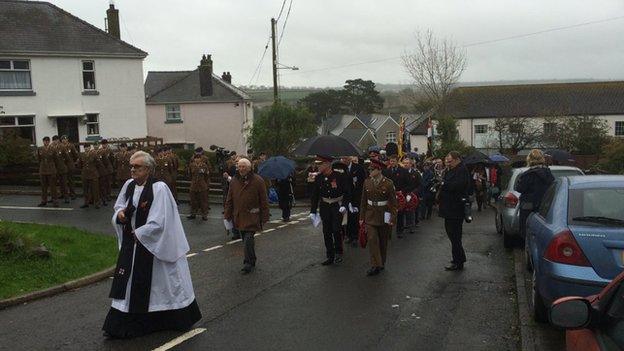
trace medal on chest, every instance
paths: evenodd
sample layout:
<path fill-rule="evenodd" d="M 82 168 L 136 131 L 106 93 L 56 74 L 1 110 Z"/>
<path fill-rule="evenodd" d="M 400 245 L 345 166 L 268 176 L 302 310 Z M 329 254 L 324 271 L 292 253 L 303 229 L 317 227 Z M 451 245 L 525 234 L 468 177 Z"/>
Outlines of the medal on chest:
<path fill-rule="evenodd" d="M 337 183 L 335 179 L 334 178 L 331 182 L 331 187 L 335 189 L 336 187 L 337 189 Z"/>

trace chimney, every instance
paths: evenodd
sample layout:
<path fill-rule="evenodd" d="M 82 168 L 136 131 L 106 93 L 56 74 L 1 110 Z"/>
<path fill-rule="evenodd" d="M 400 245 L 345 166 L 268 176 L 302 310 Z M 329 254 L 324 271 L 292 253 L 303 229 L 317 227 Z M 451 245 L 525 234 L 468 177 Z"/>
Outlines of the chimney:
<path fill-rule="evenodd" d="M 113 0 L 111 0 L 110 3 L 109 8 L 106 12 L 107 16 L 107 21 L 108 33 L 115 38 L 120 39 L 119 13 L 119 11 L 115 8 Z"/>
<path fill-rule="evenodd" d="M 211 59 L 211 55 L 203 55 L 200 63 L 199 70 L 200 88 L 200 92 L 201 96 L 209 96 L 213 95 L 212 75 L 213 71 L 213 63 Z"/>
<path fill-rule="evenodd" d="M 231 72 L 223 72 L 222 77 L 221 77 L 223 81 L 227 82 L 227 83 L 231 84 L 231 81 L 232 77 L 230 73 Z"/>

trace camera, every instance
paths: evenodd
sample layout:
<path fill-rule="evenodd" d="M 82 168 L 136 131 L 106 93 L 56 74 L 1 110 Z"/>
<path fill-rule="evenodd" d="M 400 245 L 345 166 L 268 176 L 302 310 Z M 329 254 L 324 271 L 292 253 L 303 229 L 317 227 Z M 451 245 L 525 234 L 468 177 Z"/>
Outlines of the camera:
<path fill-rule="evenodd" d="M 225 169 L 225 161 L 232 156 L 235 152 L 230 151 L 222 147 L 216 145 L 212 145 L 209 147 L 211 151 L 214 151 L 216 156 L 216 160 L 222 173 Z"/>
<path fill-rule="evenodd" d="M 464 207 L 464 219 L 466 223 L 471 223 L 473 219 L 472 214 L 472 204 L 469 197 L 464 197 L 460 200 L 462 200 Z"/>

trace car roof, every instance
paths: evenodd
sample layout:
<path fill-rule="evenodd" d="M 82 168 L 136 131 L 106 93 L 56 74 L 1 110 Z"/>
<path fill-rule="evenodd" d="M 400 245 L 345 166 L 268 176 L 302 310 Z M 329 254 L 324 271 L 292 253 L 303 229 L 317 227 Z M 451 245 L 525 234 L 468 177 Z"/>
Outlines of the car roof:
<path fill-rule="evenodd" d="M 570 189 L 579 188 L 606 187 L 619 187 L 624 188 L 624 175 L 586 175 L 582 176 L 570 176 L 564 177 L 568 180 Z"/>
<path fill-rule="evenodd" d="M 554 165 L 549 166 L 552 172 L 552 170 L 580 170 L 578 167 L 570 166 Z M 529 169 L 529 167 L 521 167 L 517 168 L 514 168 L 514 172 L 523 172 Z"/>

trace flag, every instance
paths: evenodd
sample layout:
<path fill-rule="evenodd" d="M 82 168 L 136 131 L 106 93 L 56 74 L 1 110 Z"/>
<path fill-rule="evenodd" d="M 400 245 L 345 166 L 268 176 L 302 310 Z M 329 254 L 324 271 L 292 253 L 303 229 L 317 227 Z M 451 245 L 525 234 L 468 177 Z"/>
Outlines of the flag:
<path fill-rule="evenodd" d="M 427 131 L 427 156 L 432 156 L 433 154 L 433 125 L 431 119 L 431 117 L 428 118 Z"/>
<path fill-rule="evenodd" d="M 399 160 L 402 156 L 403 158 L 404 153 L 410 151 L 404 149 L 404 145 L 405 125 L 405 118 L 401 116 L 400 120 L 398 138 L 397 142 L 398 146 L 398 154 Z"/>

